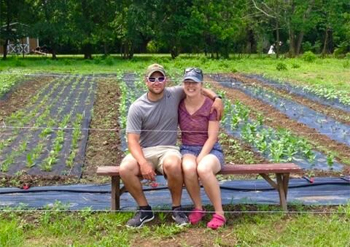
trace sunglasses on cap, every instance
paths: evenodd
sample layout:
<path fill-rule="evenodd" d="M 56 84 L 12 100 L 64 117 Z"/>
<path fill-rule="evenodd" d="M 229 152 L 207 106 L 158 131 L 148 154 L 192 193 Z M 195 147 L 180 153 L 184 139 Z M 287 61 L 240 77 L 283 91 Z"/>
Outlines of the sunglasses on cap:
<path fill-rule="evenodd" d="M 166 80 L 166 77 L 148 77 L 147 80 L 152 83 L 155 83 L 156 81 L 162 83 Z"/>
<path fill-rule="evenodd" d="M 192 67 L 188 68 L 187 67 L 184 71 L 184 73 L 187 73 L 193 71 L 199 74 L 202 74 L 202 70 L 198 68 Z"/>

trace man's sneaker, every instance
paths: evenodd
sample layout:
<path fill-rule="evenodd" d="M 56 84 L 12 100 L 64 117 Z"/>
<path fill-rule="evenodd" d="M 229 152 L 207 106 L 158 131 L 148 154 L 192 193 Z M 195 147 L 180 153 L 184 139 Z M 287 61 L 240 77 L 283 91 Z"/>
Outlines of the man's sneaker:
<path fill-rule="evenodd" d="M 143 210 L 139 209 L 133 218 L 130 219 L 126 224 L 127 227 L 134 228 L 138 228 L 142 227 L 144 223 L 151 221 L 154 219 L 154 215 L 152 211 L 150 210 Z"/>
<path fill-rule="evenodd" d="M 173 209 L 172 217 L 173 219 L 177 224 L 177 225 L 182 226 L 187 225 L 189 222 L 187 215 L 184 213 L 182 208 L 180 207 Z"/>

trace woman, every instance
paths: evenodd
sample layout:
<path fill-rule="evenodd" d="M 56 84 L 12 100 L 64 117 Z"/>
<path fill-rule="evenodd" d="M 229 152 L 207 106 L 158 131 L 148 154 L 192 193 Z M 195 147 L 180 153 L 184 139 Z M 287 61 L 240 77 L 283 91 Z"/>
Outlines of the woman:
<path fill-rule="evenodd" d="M 224 156 L 220 144 L 218 143 L 219 121 L 216 120 L 216 111 L 210 112 L 213 101 L 202 94 L 201 92 L 203 85 L 203 74 L 201 70 L 197 68 L 189 68 L 185 70 L 183 81 L 183 85 L 186 96 L 179 106 L 179 123 L 182 134 L 182 145 L 180 150 L 183 157 L 182 164 L 184 176 L 184 181 L 188 192 L 194 204 L 194 208 L 189 217 L 191 224 L 196 224 L 201 221 L 205 214 L 201 200 L 199 178 L 207 195 L 214 207 L 215 213 L 212 219 L 207 225 L 209 228 L 216 229 L 223 226 L 226 221 L 221 201 L 221 194 L 219 185 L 217 180 L 215 174 L 219 172 L 224 164 Z"/>

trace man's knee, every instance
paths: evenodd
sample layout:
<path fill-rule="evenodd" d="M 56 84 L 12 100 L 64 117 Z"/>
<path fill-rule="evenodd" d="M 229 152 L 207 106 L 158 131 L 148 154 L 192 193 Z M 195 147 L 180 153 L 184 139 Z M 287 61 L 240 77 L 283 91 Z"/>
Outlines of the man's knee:
<path fill-rule="evenodd" d="M 133 175 L 137 175 L 138 171 L 139 168 L 137 163 L 131 160 L 125 160 L 120 164 L 119 173 L 121 178 L 126 177 Z"/>
<path fill-rule="evenodd" d="M 163 170 L 168 173 L 168 176 L 172 174 L 169 173 L 175 172 L 176 173 L 182 172 L 181 165 L 181 161 L 179 157 L 175 156 L 169 156 L 165 158 L 163 162 Z"/>

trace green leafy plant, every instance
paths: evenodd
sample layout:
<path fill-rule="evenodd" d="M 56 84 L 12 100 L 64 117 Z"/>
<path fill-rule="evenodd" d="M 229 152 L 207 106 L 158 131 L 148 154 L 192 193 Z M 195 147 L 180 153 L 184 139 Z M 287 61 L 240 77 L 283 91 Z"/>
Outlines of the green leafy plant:
<path fill-rule="evenodd" d="M 285 63 L 279 62 L 278 64 L 277 62 L 276 68 L 278 71 L 287 70 L 287 65 Z"/>

